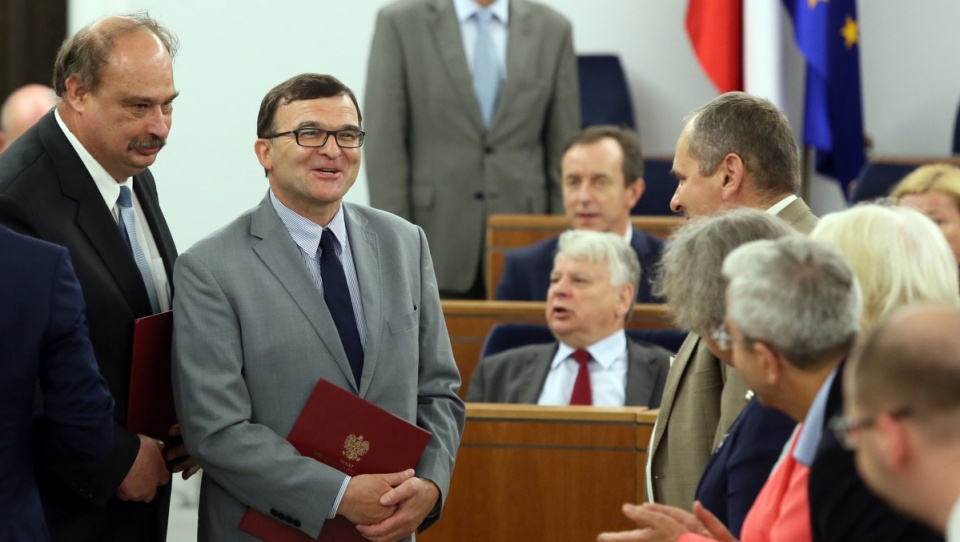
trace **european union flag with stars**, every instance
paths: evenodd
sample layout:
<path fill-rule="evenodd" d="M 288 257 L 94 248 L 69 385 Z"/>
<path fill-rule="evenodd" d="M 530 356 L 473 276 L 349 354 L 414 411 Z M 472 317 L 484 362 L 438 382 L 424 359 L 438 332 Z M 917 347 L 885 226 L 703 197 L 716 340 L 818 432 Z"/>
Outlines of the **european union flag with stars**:
<path fill-rule="evenodd" d="M 847 196 L 849 183 L 857 178 L 866 160 L 865 140 L 863 126 L 859 53 L 859 31 L 855 0 L 783 0 L 794 22 L 796 41 L 807 62 L 804 132 L 804 144 L 816 148 L 817 172 L 836 178 Z"/>

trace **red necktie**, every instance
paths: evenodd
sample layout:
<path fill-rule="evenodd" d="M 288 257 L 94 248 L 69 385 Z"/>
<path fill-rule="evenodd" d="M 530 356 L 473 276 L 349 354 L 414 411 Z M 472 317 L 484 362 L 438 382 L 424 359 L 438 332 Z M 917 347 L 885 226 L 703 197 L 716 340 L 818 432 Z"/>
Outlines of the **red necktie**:
<path fill-rule="evenodd" d="M 590 353 L 585 350 L 581 349 L 575 351 L 571 356 L 579 365 L 579 369 L 575 381 L 570 401 L 570 405 L 593 405 L 588 363 L 591 359 Z"/>

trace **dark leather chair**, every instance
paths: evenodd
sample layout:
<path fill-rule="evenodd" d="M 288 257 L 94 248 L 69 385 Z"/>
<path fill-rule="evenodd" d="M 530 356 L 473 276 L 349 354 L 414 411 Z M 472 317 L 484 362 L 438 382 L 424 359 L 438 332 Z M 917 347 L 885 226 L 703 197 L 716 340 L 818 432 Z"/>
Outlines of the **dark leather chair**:
<path fill-rule="evenodd" d="M 911 162 L 877 159 L 868 161 L 857 180 L 851 199 L 852 203 L 872 200 L 889 196 L 891 189 L 902 179 L 922 164 Z"/>
<path fill-rule="evenodd" d="M 481 354 L 481 358 L 488 357 L 506 350 L 531 344 L 543 344 L 555 341 L 547 325 L 523 323 L 507 323 L 494 326 L 485 341 Z M 629 340 L 642 343 L 655 344 L 675 353 L 679 348 L 687 334 L 687 330 L 677 329 L 626 329 Z"/>
<path fill-rule="evenodd" d="M 631 210 L 631 215 L 644 215 L 665 216 L 674 214 L 670 208 L 670 201 L 676 189 L 677 180 L 671 175 L 673 156 L 659 156 L 657 157 L 649 157 L 644 159 L 644 179 L 646 188 L 643 195 Z"/>
<path fill-rule="evenodd" d="M 953 139 L 952 144 L 952 153 L 955 155 L 960 155 L 960 106 L 958 106 L 957 117 L 956 115 L 955 123 Z"/>
<path fill-rule="evenodd" d="M 581 107 L 582 127 L 603 124 L 635 129 L 634 113 L 628 83 L 618 55 L 578 55 L 577 60 Z"/>

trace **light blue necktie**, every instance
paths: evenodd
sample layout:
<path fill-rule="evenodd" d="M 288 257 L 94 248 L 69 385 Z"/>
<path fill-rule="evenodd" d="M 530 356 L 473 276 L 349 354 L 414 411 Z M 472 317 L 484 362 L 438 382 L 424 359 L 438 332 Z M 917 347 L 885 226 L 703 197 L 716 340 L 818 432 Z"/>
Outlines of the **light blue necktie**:
<path fill-rule="evenodd" d="M 118 223 L 119 230 L 132 252 L 135 261 L 144 282 L 151 306 L 154 314 L 160 312 L 159 296 L 145 255 L 137 239 L 135 213 L 132 203 L 131 190 L 126 186 L 121 186 L 118 201 L 120 216 Z"/>
<path fill-rule="evenodd" d="M 485 124 L 490 125 L 496 106 L 501 84 L 498 55 L 493 41 L 490 27 L 494 14 L 488 9 L 481 9 L 475 15 L 477 26 L 477 37 L 473 62 L 473 84 Z"/>

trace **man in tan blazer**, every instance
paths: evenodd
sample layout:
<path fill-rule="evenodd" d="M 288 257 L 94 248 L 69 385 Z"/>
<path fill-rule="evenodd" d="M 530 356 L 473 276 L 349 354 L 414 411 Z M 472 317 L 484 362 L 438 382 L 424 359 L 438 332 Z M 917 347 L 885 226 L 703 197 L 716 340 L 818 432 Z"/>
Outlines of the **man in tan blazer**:
<path fill-rule="evenodd" d="M 800 179 L 799 151 L 787 118 L 769 101 L 739 92 L 725 93 L 695 110 L 686 118 L 676 148 L 672 174 L 679 180 L 670 208 L 689 217 L 707 216 L 723 210 L 743 207 L 755 208 L 774 214 L 802 233 L 808 233 L 818 221 L 803 201 L 796 196 Z M 690 509 L 698 483 L 710 456 L 746 403 L 747 388 L 735 371 L 727 369 L 706 347 L 713 329 L 692 331 L 681 346 L 668 374 L 659 414 L 648 452 L 647 477 L 647 500 Z"/>
<path fill-rule="evenodd" d="M 396 214 L 422 227 L 430 243 L 440 292 L 444 296 L 484 298 L 481 267 L 487 215 L 498 213 L 562 213 L 559 166 L 566 141 L 580 129 L 579 91 L 571 23 L 550 7 L 527 0 L 402 0 L 388 5 L 379 12 L 371 49 L 364 102 L 367 131 L 365 158 L 372 206 Z M 493 72 L 500 76 L 493 103 L 485 107 L 476 88 L 481 15 L 490 15 Z"/>

